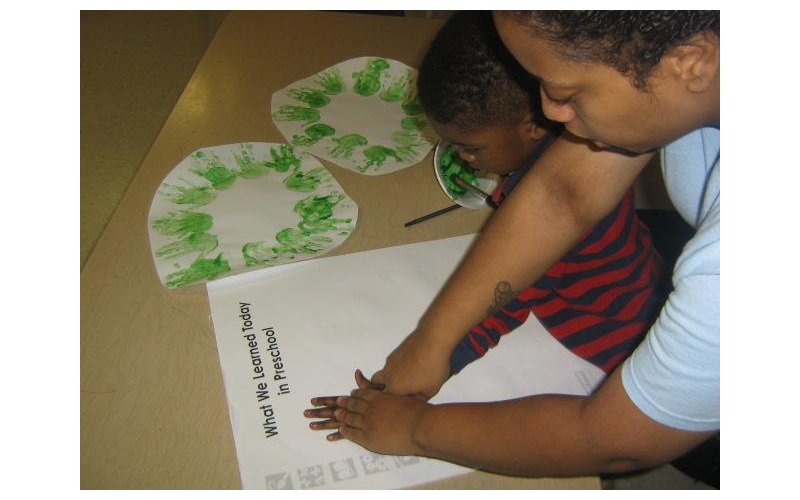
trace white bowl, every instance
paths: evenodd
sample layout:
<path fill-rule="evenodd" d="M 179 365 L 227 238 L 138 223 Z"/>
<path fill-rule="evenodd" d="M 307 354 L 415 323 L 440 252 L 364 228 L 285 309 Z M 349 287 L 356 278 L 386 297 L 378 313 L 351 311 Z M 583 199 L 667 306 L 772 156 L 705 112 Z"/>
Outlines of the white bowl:
<path fill-rule="evenodd" d="M 436 147 L 434 158 L 434 167 L 435 175 L 440 186 L 448 197 L 463 207 L 474 209 L 479 209 L 487 206 L 484 199 L 468 190 L 464 194 L 456 195 L 449 191 L 444 180 L 440 166 L 440 159 L 449 144 L 440 140 Z M 487 194 L 491 195 L 499 184 L 500 175 L 496 174 L 474 170 L 476 177 L 477 187 Z M 468 163 L 456 155 L 456 161 L 460 162 L 469 169 Z"/>

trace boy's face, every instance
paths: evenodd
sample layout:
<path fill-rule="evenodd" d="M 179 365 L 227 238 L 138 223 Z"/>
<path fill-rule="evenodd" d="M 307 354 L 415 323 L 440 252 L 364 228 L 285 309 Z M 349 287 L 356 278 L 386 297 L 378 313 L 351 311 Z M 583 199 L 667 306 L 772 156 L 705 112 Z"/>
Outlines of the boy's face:
<path fill-rule="evenodd" d="M 532 124 L 523 119 L 517 124 L 513 123 L 498 125 L 492 125 L 479 129 L 467 131 L 448 124 L 440 123 L 428 116 L 429 123 L 443 140 L 450 143 L 456 147 L 460 157 L 466 161 L 474 168 L 484 171 L 503 175 L 508 174 L 520 168 L 533 153 L 546 132 L 540 128 L 531 129 Z"/>
<path fill-rule="evenodd" d="M 618 148 L 639 153 L 646 152 L 669 143 L 687 133 L 687 116 L 680 105 L 679 96 L 670 80 L 659 76 L 658 68 L 648 82 L 648 93 L 634 88 L 629 79 L 610 66 L 596 63 L 581 63 L 567 60 L 559 56 L 550 44 L 532 34 L 508 16 L 496 13 L 494 18 L 499 33 L 505 45 L 523 67 L 540 81 L 542 104 L 545 115 L 552 120 L 564 123 L 566 128 L 574 135 L 588 139 L 605 148 Z"/>

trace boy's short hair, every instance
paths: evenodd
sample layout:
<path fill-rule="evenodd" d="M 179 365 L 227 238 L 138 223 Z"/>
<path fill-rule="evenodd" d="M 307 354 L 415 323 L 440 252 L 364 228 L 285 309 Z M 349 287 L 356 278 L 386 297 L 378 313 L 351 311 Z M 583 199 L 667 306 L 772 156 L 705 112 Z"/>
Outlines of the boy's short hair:
<path fill-rule="evenodd" d="M 532 110 L 535 123 L 544 126 L 554 126 L 542 113 L 538 82 L 529 75 L 513 58 L 503 45 L 495 29 L 490 11 L 458 11 L 452 15 L 434 39 L 421 65 L 417 79 L 418 97 L 426 113 L 438 122 L 453 125 L 464 130 L 472 130 L 517 119 L 527 112 Z"/>
<path fill-rule="evenodd" d="M 630 77 L 632 83 L 638 90 L 647 90 L 647 80 L 668 50 L 688 40 L 696 34 L 708 31 L 720 35 L 720 24 L 719 11 L 509 11 L 500 14 L 509 16 L 536 36 L 542 37 L 555 45 L 557 51 L 565 58 L 582 62 L 601 62 L 618 70 L 621 74 Z"/>

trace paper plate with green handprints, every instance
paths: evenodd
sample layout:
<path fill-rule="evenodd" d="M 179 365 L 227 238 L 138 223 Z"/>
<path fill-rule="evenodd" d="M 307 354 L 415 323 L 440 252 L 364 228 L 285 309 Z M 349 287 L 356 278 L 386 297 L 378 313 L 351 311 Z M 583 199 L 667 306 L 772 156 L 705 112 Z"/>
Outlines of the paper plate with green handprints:
<path fill-rule="evenodd" d="M 274 93 L 271 100 L 271 115 L 275 124 L 289 143 L 298 148 L 302 148 L 339 166 L 369 175 L 379 175 L 393 172 L 420 162 L 431 150 L 435 141 L 435 135 L 426 120 L 416 92 L 416 70 L 398 61 L 376 57 L 362 57 L 343 62 L 290 85 Z"/>
<path fill-rule="evenodd" d="M 328 171 L 317 159 L 286 144 L 260 143 L 237 143 L 199 149 L 180 162 L 163 181 L 151 204 L 148 222 L 152 253 L 159 278 L 167 288 L 181 287 L 227 276 L 253 268 L 271 266 L 308 259 L 324 254 L 341 244 L 356 227 L 358 207 Z"/>

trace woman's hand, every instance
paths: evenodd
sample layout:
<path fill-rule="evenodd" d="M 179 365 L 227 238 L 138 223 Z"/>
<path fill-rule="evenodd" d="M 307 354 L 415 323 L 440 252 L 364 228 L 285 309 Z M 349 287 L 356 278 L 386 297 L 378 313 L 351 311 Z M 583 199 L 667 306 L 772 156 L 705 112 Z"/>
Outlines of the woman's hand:
<path fill-rule="evenodd" d="M 437 345 L 436 341 L 429 335 L 418 329 L 411 333 L 387 358 L 384 367 L 373 375 L 370 380 L 375 386 L 383 387 L 385 391 L 392 394 L 417 396 L 428 400 L 436 394 L 450 375 L 450 369 L 449 360 L 452 349 L 441 345 Z"/>

